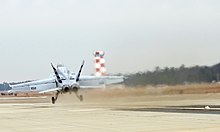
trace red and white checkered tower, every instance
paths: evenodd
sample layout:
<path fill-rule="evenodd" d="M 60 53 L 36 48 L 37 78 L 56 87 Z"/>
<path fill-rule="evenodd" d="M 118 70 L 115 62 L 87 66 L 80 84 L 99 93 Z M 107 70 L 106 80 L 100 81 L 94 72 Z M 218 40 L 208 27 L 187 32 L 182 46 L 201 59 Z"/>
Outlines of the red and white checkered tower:
<path fill-rule="evenodd" d="M 102 76 L 106 75 L 106 70 L 105 63 L 104 54 L 106 54 L 102 51 L 96 51 L 95 53 L 94 51 L 95 62 L 96 76 Z"/>

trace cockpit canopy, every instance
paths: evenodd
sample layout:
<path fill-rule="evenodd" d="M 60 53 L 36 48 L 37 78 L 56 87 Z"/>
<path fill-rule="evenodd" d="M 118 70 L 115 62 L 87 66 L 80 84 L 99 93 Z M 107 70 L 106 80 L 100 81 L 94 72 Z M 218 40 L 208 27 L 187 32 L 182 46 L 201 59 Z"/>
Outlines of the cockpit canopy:
<path fill-rule="evenodd" d="M 64 67 L 66 67 L 62 64 L 58 64 L 57 67 L 57 68 Z"/>

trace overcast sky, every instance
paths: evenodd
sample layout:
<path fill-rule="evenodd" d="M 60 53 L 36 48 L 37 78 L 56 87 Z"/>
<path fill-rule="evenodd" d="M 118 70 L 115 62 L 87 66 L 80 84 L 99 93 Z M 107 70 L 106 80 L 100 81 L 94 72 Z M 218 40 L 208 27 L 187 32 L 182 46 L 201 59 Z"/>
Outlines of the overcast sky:
<path fill-rule="evenodd" d="M 19 81 L 23 80 L 47 78 L 52 72 L 50 65 L 51 61 L 55 64 L 61 63 L 65 65 L 72 71 L 77 71 L 83 59 L 85 59 L 86 63 L 83 74 L 89 74 L 94 73 L 93 58 L 93 52 L 97 50 L 102 50 L 106 52 L 106 64 L 108 73 L 134 73 L 140 71 L 152 70 L 157 66 L 163 67 L 168 66 L 172 66 L 177 67 L 184 63 L 186 66 L 203 65 L 212 65 L 220 62 L 220 0 L 0 0 L 0 58 L 1 62 L 0 69 L 0 82 L 7 81 Z"/>

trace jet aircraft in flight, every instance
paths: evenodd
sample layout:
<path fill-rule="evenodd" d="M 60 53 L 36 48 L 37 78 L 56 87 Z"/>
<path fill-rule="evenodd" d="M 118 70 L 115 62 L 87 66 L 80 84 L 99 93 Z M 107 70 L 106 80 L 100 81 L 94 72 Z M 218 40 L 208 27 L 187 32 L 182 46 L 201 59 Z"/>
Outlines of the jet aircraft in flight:
<path fill-rule="evenodd" d="M 79 70 L 76 74 L 72 72 L 71 72 L 63 65 L 59 65 L 55 68 L 53 64 L 51 62 L 51 66 L 52 68 L 54 73 L 50 78 L 39 80 L 32 81 L 30 82 L 13 85 L 11 85 L 12 89 L 9 91 L 13 93 L 24 92 L 33 92 L 31 91 L 42 93 L 55 92 L 55 96 L 51 99 L 53 104 L 56 104 L 55 103 L 58 98 L 59 94 L 71 93 L 75 93 L 77 97 L 81 101 L 83 100 L 83 96 L 78 94 L 78 90 L 82 88 L 93 88 L 102 87 L 103 85 L 107 85 L 111 84 L 120 83 L 124 81 L 124 77 L 122 76 L 108 76 L 103 73 L 105 72 L 104 65 L 104 59 L 103 61 L 104 52 L 100 51 L 94 53 L 95 57 L 96 71 L 99 74 L 95 75 L 89 75 L 85 76 L 81 75 L 82 70 L 84 65 L 84 60 L 82 63 Z"/>

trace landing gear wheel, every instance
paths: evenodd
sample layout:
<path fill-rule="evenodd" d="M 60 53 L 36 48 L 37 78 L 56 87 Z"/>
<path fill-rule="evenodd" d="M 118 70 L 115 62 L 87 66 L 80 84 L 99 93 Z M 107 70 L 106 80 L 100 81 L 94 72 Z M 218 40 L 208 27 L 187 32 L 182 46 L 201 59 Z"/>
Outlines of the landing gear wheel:
<path fill-rule="evenodd" d="M 80 101 L 83 101 L 83 96 L 81 94 L 79 97 Z"/>
<path fill-rule="evenodd" d="M 55 100 L 56 101 L 54 97 L 52 97 L 52 104 L 55 104 Z"/>

